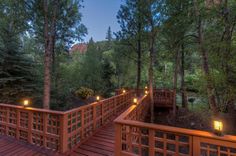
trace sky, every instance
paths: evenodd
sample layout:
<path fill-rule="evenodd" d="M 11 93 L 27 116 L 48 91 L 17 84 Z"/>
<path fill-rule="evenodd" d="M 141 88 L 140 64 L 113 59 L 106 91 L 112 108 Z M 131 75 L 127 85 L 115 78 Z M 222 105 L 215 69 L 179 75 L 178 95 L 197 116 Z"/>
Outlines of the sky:
<path fill-rule="evenodd" d="M 92 36 L 94 41 L 98 41 L 105 40 L 107 31 L 109 26 L 111 27 L 112 32 L 116 32 L 116 31 L 120 30 L 119 23 L 118 25 L 116 16 L 121 4 L 124 0 L 83 0 L 85 1 L 81 4 L 85 7 L 81 10 L 83 16 L 82 19 L 82 23 L 86 26 L 88 30 L 88 34 L 84 39 L 85 43 L 86 41 L 87 43 Z"/>

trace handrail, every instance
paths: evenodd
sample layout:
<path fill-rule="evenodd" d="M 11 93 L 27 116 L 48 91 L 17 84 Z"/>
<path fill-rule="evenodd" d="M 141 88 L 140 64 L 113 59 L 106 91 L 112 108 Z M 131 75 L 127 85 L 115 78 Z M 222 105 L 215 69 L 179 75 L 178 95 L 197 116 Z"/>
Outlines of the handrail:
<path fill-rule="evenodd" d="M 212 133 L 206 131 L 186 129 L 187 128 L 181 128 L 150 123 L 146 123 L 139 119 L 138 115 L 140 114 L 137 109 L 142 106 L 146 98 L 149 98 L 149 96 L 143 96 L 136 105 L 132 105 L 124 112 L 120 116 L 115 119 L 115 127 L 116 133 L 115 141 L 116 151 L 115 156 L 130 155 L 141 155 L 142 150 L 146 149 L 149 156 L 154 156 L 156 152 L 166 155 L 167 154 L 188 155 L 199 156 L 202 151 L 211 153 L 212 151 L 221 154 L 225 154 L 228 156 L 236 154 L 236 136 L 229 135 L 219 136 Z M 137 117 L 133 118 L 129 118 L 130 114 L 134 112 Z M 141 139 L 144 140 L 147 139 L 147 143 L 142 143 Z M 179 138 L 184 138 L 184 136 L 186 140 L 184 141 Z M 182 151 L 178 151 L 181 146 Z M 171 136 L 175 138 L 167 138 Z M 171 151 L 170 146 L 173 146 Z M 160 136 L 156 135 L 159 134 Z"/>
<path fill-rule="evenodd" d="M 105 125 L 111 121 L 115 117 L 116 117 L 126 109 L 131 103 L 133 95 L 133 92 L 129 92 L 96 102 L 83 106 L 66 111 L 58 111 L 48 110 L 37 108 L 18 106 L 14 105 L 0 104 L 0 135 L 7 135 L 26 142 L 58 151 L 63 153 L 77 146 L 89 137 L 101 127 Z"/>

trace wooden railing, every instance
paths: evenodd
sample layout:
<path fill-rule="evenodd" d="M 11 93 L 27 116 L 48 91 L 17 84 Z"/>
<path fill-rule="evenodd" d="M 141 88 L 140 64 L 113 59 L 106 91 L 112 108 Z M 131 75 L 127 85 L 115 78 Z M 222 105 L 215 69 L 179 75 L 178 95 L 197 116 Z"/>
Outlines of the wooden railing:
<path fill-rule="evenodd" d="M 221 137 L 217 136 L 212 133 L 204 131 L 193 130 L 168 126 L 160 125 L 149 123 L 145 123 L 144 120 L 145 117 L 149 111 L 145 108 L 149 108 L 149 96 L 145 96 L 140 99 L 136 105 L 135 104 L 131 106 L 115 120 L 115 148 L 116 146 L 115 155 L 118 156 L 134 156 L 138 155 L 145 156 L 166 156 L 170 155 L 183 156 L 236 156 L 236 136 L 225 135 Z"/>
<path fill-rule="evenodd" d="M 122 94 L 97 102 L 84 106 L 70 110 L 65 112 L 48 110 L 19 106 L 0 104 L 0 135 L 5 135 L 10 136 L 23 141 L 36 145 L 41 146 L 58 151 L 63 153 L 71 149 L 80 144 L 90 136 L 98 129 L 112 120 L 129 107 L 132 102 L 133 92 L 127 92 L 129 93 Z"/>
<path fill-rule="evenodd" d="M 165 89 L 155 89 L 153 93 L 154 101 L 154 105 L 157 107 L 168 107 L 170 108 L 175 107 L 176 99 L 176 94 L 175 90 Z"/>

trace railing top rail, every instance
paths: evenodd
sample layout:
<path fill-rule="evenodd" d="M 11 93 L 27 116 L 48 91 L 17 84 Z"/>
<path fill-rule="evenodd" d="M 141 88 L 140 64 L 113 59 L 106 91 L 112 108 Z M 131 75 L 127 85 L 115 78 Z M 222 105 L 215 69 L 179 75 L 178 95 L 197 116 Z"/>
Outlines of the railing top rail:
<path fill-rule="evenodd" d="M 137 106 L 141 104 L 143 100 L 148 96 L 146 95 L 145 95 L 140 99 L 138 100 L 137 104 L 134 104 L 132 105 L 125 111 L 113 121 L 119 123 L 125 121 L 125 117 L 128 116 L 129 113 L 134 110 Z"/>
<path fill-rule="evenodd" d="M 131 93 L 133 91 L 129 91 L 129 92 L 124 93 L 110 97 L 111 98 L 108 98 L 98 101 L 91 103 L 87 105 L 82 106 L 68 110 L 64 112 L 66 114 L 72 112 L 77 111 L 81 109 L 84 109 L 91 106 L 100 104 L 106 101 L 117 98 L 118 97 Z"/>
<path fill-rule="evenodd" d="M 26 110 L 30 111 L 34 111 L 46 113 L 60 114 L 62 115 L 65 113 L 61 111 L 50 110 L 38 108 L 28 107 L 21 106 L 17 105 L 13 105 L 0 103 L 0 106 L 11 108 Z"/>
<path fill-rule="evenodd" d="M 236 136 L 230 135 L 219 136 L 215 135 L 212 133 L 205 131 L 198 130 L 194 130 L 183 128 L 169 126 L 156 124 L 151 123 L 147 123 L 133 120 L 125 119 L 138 105 L 142 104 L 142 101 L 148 96 L 143 96 L 138 102 L 136 105 L 132 105 L 124 112 L 118 117 L 114 120 L 115 123 L 120 124 L 126 125 L 139 127 L 156 130 L 165 131 L 179 134 L 195 136 L 209 138 L 211 138 L 223 141 L 236 142 Z"/>
<path fill-rule="evenodd" d="M 66 111 L 62 111 L 50 110 L 40 108 L 26 107 L 18 105 L 14 105 L 8 104 L 0 103 L 0 106 L 11 108 L 26 110 L 30 111 L 34 111 L 46 113 L 50 113 L 62 115 L 67 114 L 71 112 L 76 111 L 87 108 L 88 107 L 90 107 L 94 105 L 100 104 L 105 101 L 108 100 L 114 99 L 121 96 L 128 94 L 133 91 L 129 91 L 131 92 L 124 93 L 119 95 L 113 96 L 109 98 L 104 99 L 97 102 L 94 102 L 86 105 L 71 109 Z"/>

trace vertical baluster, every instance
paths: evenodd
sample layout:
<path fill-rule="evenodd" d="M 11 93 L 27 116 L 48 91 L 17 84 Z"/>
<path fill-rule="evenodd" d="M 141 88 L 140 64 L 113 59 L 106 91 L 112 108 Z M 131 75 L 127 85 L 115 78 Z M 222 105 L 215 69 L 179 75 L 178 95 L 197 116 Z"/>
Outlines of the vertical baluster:
<path fill-rule="evenodd" d="M 121 124 L 116 123 L 115 126 L 115 156 L 120 156 L 121 155 L 122 147 L 122 142 L 121 138 L 122 134 L 122 130 L 121 130 L 122 128 Z"/>
<path fill-rule="evenodd" d="M 46 147 L 47 147 L 46 138 L 47 134 L 47 130 L 48 118 L 48 113 L 43 113 L 43 146 Z"/>
<path fill-rule="evenodd" d="M 96 107 L 98 104 L 97 102 L 96 105 L 93 105 L 93 131 L 97 130 L 96 129 Z"/>
<path fill-rule="evenodd" d="M 101 117 L 102 125 L 104 125 L 104 104 L 105 103 L 101 102 Z"/>
<path fill-rule="evenodd" d="M 200 141 L 199 137 L 197 137 L 193 136 L 192 139 L 192 147 L 190 144 L 191 147 L 190 148 L 192 152 L 192 155 L 195 156 L 199 156 L 200 154 L 200 149 L 201 151 L 200 145 Z"/>
<path fill-rule="evenodd" d="M 32 144 L 32 134 L 33 120 L 33 113 L 34 112 L 30 111 L 28 113 L 28 142 Z"/>
<path fill-rule="evenodd" d="M 154 156 L 155 154 L 155 147 L 154 149 L 155 145 L 155 137 L 154 139 L 155 135 L 155 131 L 151 129 L 149 129 L 149 156 Z"/>
<path fill-rule="evenodd" d="M 20 128 L 19 130 L 20 126 L 20 113 L 19 109 L 16 109 L 16 139 L 19 140 L 20 134 Z"/>
<path fill-rule="evenodd" d="M 84 138 L 84 128 L 85 130 L 84 123 L 84 109 L 85 108 L 81 109 L 81 140 L 85 139 Z"/>
<path fill-rule="evenodd" d="M 67 133 L 68 129 L 68 114 L 64 114 L 60 116 L 60 149 L 59 147 L 60 151 L 60 152 L 64 153 L 65 152 L 68 150 L 68 131 Z"/>

